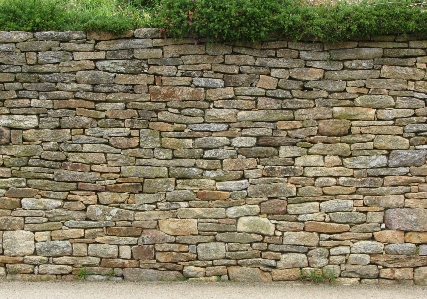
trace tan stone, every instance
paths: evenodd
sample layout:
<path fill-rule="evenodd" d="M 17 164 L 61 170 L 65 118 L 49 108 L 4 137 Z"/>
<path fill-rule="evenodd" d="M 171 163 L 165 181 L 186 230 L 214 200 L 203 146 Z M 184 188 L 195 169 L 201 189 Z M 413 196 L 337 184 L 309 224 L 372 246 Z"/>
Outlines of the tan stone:
<path fill-rule="evenodd" d="M 188 235 L 197 234 L 198 233 L 197 224 L 197 220 L 195 219 L 167 219 L 165 220 L 159 220 L 159 229 L 163 232 L 170 235 L 177 235 L 184 236 Z"/>
<path fill-rule="evenodd" d="M 420 244 L 424 244 L 427 243 L 427 232 L 407 232 L 405 235 L 405 242 L 410 243 Z"/>
<path fill-rule="evenodd" d="M 350 230 L 350 226 L 347 224 L 343 224 L 329 223 L 319 222 L 307 221 L 305 224 L 305 230 L 309 232 L 330 233 L 336 233 L 348 231 Z"/>
<path fill-rule="evenodd" d="M 322 79 L 322 78 L 324 74 L 324 70 L 320 69 L 312 68 L 297 68 L 295 69 L 291 69 L 290 72 L 290 77 L 291 77 L 298 80 L 317 80 Z"/>
<path fill-rule="evenodd" d="M 273 269 L 271 273 L 273 281 L 294 281 L 299 279 L 300 277 L 300 268 L 293 268 L 289 269 Z"/>
<path fill-rule="evenodd" d="M 383 243 L 388 243 L 401 244 L 405 242 L 404 237 L 404 233 L 403 231 L 391 230 L 382 230 L 384 231 L 374 232 L 374 237 L 376 241 Z"/>

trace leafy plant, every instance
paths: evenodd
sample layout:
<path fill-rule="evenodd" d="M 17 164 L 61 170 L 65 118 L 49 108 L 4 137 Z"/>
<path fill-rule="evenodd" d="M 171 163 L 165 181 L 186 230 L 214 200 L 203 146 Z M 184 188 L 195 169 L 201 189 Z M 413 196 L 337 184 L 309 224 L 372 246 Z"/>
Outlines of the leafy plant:
<path fill-rule="evenodd" d="M 315 283 L 320 283 L 331 282 L 335 281 L 336 277 L 335 274 L 330 271 L 326 271 L 318 269 L 318 270 L 313 269 L 309 270 L 305 269 L 307 270 L 301 270 L 299 279 L 303 281 L 307 281 Z"/>
<path fill-rule="evenodd" d="M 87 269 L 88 268 L 84 267 L 82 268 L 81 268 L 77 274 L 77 277 L 81 280 L 85 280 L 86 276 L 88 275 L 87 270 Z"/>

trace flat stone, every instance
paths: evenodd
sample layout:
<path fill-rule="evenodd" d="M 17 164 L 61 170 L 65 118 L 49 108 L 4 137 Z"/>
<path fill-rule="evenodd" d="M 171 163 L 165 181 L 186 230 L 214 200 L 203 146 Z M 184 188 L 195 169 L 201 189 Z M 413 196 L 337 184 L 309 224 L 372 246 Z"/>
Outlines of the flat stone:
<path fill-rule="evenodd" d="M 387 157 L 385 156 L 357 156 L 359 157 L 355 157 L 344 159 L 343 158 L 343 163 L 345 167 L 350 168 L 376 168 L 383 167 L 387 166 Z"/>
<path fill-rule="evenodd" d="M 117 258 L 118 254 L 118 246 L 116 245 L 102 244 L 89 244 L 88 249 L 88 255 L 91 256 L 105 258 Z"/>
<path fill-rule="evenodd" d="M 197 252 L 199 261 L 200 260 L 216 260 L 225 258 L 226 251 L 224 243 L 217 242 L 213 242 L 211 243 L 202 243 L 197 246 Z"/>
<path fill-rule="evenodd" d="M 317 233 L 313 232 L 284 232 L 283 237 L 283 244 L 288 245 L 295 245 L 312 246 L 314 247 L 318 245 L 319 239 L 319 237 Z"/>
<path fill-rule="evenodd" d="M 257 268 L 241 267 L 236 267 L 232 266 L 234 267 L 228 267 L 228 271 L 230 280 L 244 282 L 271 282 L 272 279 L 270 274 L 261 270 Z"/>
<path fill-rule="evenodd" d="M 395 104 L 395 103 L 394 99 L 390 96 L 382 95 L 365 95 L 359 97 L 355 99 L 355 105 L 358 106 L 372 108 L 393 108 Z"/>
<path fill-rule="evenodd" d="M 256 217 L 252 216 L 248 216 L 246 217 L 242 217 L 238 219 L 237 226 L 237 231 L 240 232 L 257 233 L 267 235 L 273 235 L 275 230 L 275 226 L 266 218 Z"/>
<path fill-rule="evenodd" d="M 282 197 L 295 196 L 296 194 L 296 188 L 294 185 L 288 184 L 276 184 L 272 183 L 274 184 L 266 184 L 252 185 L 248 187 L 248 195 L 251 197 Z"/>
<path fill-rule="evenodd" d="M 328 214 L 330 215 L 331 221 L 339 223 L 362 223 L 366 221 L 366 214 L 362 213 L 354 212 L 336 212 Z"/>
<path fill-rule="evenodd" d="M 223 233 L 218 233 L 215 238 L 218 241 L 229 243 L 240 243 L 244 244 L 261 241 L 263 238 L 261 235 L 257 234 L 242 233 L 236 232 L 225 232 Z"/>
<path fill-rule="evenodd" d="M 398 136 L 384 135 L 380 135 L 375 137 L 374 142 L 374 148 L 381 149 L 391 149 L 389 150 L 398 149 L 409 149 L 409 140 L 405 138 Z"/>
<path fill-rule="evenodd" d="M 357 241 L 359 242 L 354 243 L 352 247 L 351 248 L 351 252 L 354 253 L 364 253 L 369 254 L 378 253 L 382 253 L 385 246 L 381 243 L 373 241 Z"/>
<path fill-rule="evenodd" d="M 344 143 L 328 144 L 324 144 L 318 143 L 311 147 L 308 151 L 309 154 L 320 155 L 333 155 L 344 156 L 348 156 L 351 154 L 350 147 L 349 145 Z"/>
<path fill-rule="evenodd" d="M 427 211 L 424 209 L 411 209 L 405 208 L 403 209 L 390 209 L 386 210 L 385 215 L 385 223 L 388 228 L 393 230 L 414 231 L 426 231 L 427 223 Z"/>
<path fill-rule="evenodd" d="M 124 279 L 130 281 L 174 281 L 178 280 L 183 279 L 183 275 L 178 271 L 165 271 L 148 269 L 130 268 L 124 268 L 123 271 Z"/>
<path fill-rule="evenodd" d="M 328 233 L 336 233 L 345 232 L 350 230 L 350 225 L 346 224 L 326 223 L 320 222 L 307 221 L 305 225 L 305 230 L 309 232 Z"/>
<path fill-rule="evenodd" d="M 58 208 L 62 206 L 62 201 L 48 198 L 23 198 L 21 201 L 22 207 L 23 209 L 32 210 L 52 210 Z"/>
<path fill-rule="evenodd" d="M 349 120 L 341 119 L 333 119 L 329 120 L 320 120 L 319 123 L 318 127 L 318 131 L 320 135 L 331 136 L 340 136 L 347 135 L 349 131 L 350 127 L 350 122 Z"/>
<path fill-rule="evenodd" d="M 40 242 L 36 243 L 36 250 L 38 255 L 47 256 L 62 256 L 71 255 L 72 251 L 72 246 L 70 242 L 71 241 L 50 241 L 46 242 Z"/>
<path fill-rule="evenodd" d="M 226 210 L 226 216 L 230 218 L 237 218 L 243 216 L 257 215 L 260 213 L 260 209 L 258 205 L 242 205 L 244 206 L 239 206 L 231 207 Z"/>
<path fill-rule="evenodd" d="M 377 266 L 373 265 L 346 265 L 345 270 L 341 272 L 342 277 L 349 277 L 368 278 L 377 278 L 379 274 L 379 271 Z"/>
<path fill-rule="evenodd" d="M 193 219 L 166 219 L 164 220 L 159 220 L 159 229 L 163 232 L 169 235 L 180 235 L 182 236 L 187 235 L 196 234 L 198 233 L 197 224 L 197 220 Z"/>
<path fill-rule="evenodd" d="M 427 154 L 427 150 L 394 150 L 390 153 L 389 160 L 389 167 L 414 166 L 422 166 L 426 161 Z"/>
<path fill-rule="evenodd" d="M 16 217 L 4 216 L 5 217 L 0 217 L 0 230 L 4 231 L 9 230 L 22 230 L 24 227 L 24 218 L 20 217 Z"/>

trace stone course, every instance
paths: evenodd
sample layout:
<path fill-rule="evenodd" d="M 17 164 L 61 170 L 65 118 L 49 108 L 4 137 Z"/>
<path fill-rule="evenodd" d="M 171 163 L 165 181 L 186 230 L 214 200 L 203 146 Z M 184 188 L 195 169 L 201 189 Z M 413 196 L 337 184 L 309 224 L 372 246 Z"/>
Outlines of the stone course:
<path fill-rule="evenodd" d="M 60 279 L 68 280 L 83 276 L 93 280 L 205 280 L 268 281 L 297 280 L 301 274 L 322 271 L 335 275 L 341 283 L 427 284 L 427 107 L 426 42 L 412 37 L 390 36 L 333 44 L 314 42 L 267 42 L 256 45 L 217 44 L 160 38 L 159 30 L 142 28 L 119 36 L 79 32 L 1 32 L 0 79 L 0 277 L 27 280 Z"/>

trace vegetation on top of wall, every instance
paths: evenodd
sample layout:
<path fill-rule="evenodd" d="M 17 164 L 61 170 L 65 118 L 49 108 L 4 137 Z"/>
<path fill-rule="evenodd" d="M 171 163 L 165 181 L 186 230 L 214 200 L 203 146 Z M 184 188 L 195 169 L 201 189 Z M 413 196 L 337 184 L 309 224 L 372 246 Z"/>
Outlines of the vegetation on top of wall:
<path fill-rule="evenodd" d="M 44 31 L 49 30 L 63 31 L 68 30 L 103 31 L 119 33 L 140 27 L 160 27 L 168 36 L 177 38 L 191 37 L 197 40 L 203 38 L 213 41 L 248 41 L 255 42 L 273 38 L 286 38 L 296 40 L 312 38 L 324 41 L 335 41 L 366 37 L 372 35 L 403 34 L 413 34 L 423 38 L 427 37 L 427 0 L 352 0 L 348 1 L 280 0 L 73 0 L 0 0 L 0 30 Z"/>

